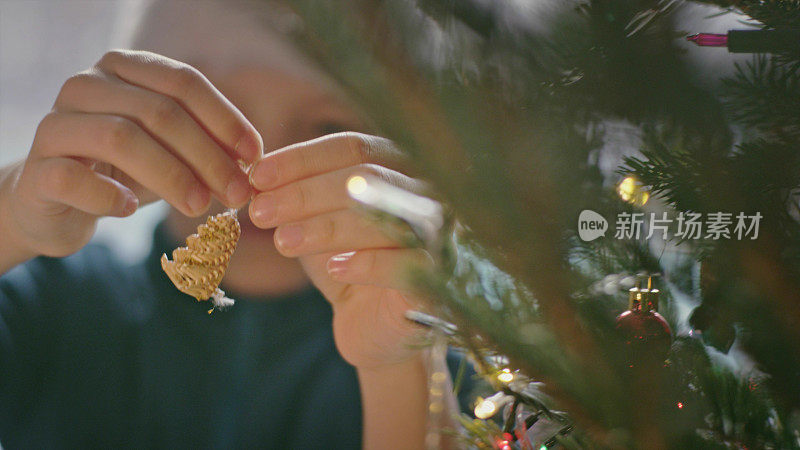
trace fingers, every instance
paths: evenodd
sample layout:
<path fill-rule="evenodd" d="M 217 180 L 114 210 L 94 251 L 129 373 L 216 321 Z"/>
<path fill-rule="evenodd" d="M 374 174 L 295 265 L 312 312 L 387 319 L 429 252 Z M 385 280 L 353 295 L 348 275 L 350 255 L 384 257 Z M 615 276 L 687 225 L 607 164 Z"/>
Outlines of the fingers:
<path fill-rule="evenodd" d="M 385 234 L 379 226 L 354 210 L 345 209 L 333 212 L 321 214 L 305 220 L 282 225 L 277 228 L 274 236 L 276 247 L 284 256 L 295 257 L 334 252 L 337 253 L 356 248 L 386 248 L 397 247 L 398 243 Z"/>
<path fill-rule="evenodd" d="M 142 51 L 115 50 L 105 54 L 96 66 L 101 70 L 118 77 L 128 83 L 169 96 L 175 100 L 182 106 L 226 149 L 236 153 L 247 162 L 252 162 L 261 155 L 263 143 L 259 134 L 236 107 L 221 94 L 199 71 L 188 65 L 153 53 Z"/>
<path fill-rule="evenodd" d="M 109 163 L 164 199 L 185 214 L 195 216 L 202 214 L 210 204 L 209 190 L 196 177 L 191 170 L 132 121 L 116 116 L 97 114 L 67 113 L 50 113 L 40 124 L 32 151 L 40 157 L 69 157 L 78 155 Z M 58 142 L 58 146 L 42 144 L 45 142 Z"/>
<path fill-rule="evenodd" d="M 297 181 L 270 191 L 258 193 L 250 204 L 250 217 L 255 225 L 262 228 L 270 228 L 286 223 L 303 220 L 320 214 L 347 208 L 352 203 L 346 191 L 346 180 L 355 173 L 368 173 L 380 178 L 389 183 L 409 189 L 413 189 L 418 184 L 416 180 L 394 171 L 375 165 L 367 164 L 337 170 Z"/>
<path fill-rule="evenodd" d="M 351 132 L 333 134 L 309 141 L 292 145 L 266 155 L 254 165 L 251 174 L 251 182 L 257 190 L 271 190 L 295 181 L 347 167 L 363 164 L 375 164 L 396 167 L 403 159 L 403 155 L 392 142 L 384 138 Z"/>
<path fill-rule="evenodd" d="M 135 213 L 139 203 L 137 198 L 131 190 L 112 179 L 95 172 L 86 165 L 74 159 L 68 158 L 50 158 L 41 162 L 37 170 L 37 182 L 42 200 L 63 204 L 96 216 L 110 216 L 125 217 Z"/>
<path fill-rule="evenodd" d="M 327 273 L 336 281 L 349 284 L 370 285 L 393 289 L 407 290 L 413 287 L 409 276 L 412 270 L 433 270 L 433 259 L 426 251 L 419 249 L 367 249 L 335 255 L 327 261 Z"/>
<path fill-rule="evenodd" d="M 249 200 L 252 192 L 246 175 L 226 151 L 215 142 L 177 101 L 167 96 L 115 80 L 96 72 L 80 74 L 71 78 L 62 90 L 56 103 L 57 110 L 115 115 L 133 120 L 187 165 L 212 191 L 222 202 L 231 207 L 239 207 Z"/>

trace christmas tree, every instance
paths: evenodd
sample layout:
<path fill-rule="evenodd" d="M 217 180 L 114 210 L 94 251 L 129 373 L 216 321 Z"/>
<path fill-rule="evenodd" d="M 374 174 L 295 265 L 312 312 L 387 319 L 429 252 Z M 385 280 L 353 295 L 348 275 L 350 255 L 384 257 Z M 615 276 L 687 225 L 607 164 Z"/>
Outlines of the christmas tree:
<path fill-rule="evenodd" d="M 293 0 L 286 2 L 302 23 L 296 39 L 339 81 L 379 134 L 391 138 L 411 156 L 409 173 L 431 182 L 431 196 L 449 208 L 436 239 L 421 233 L 417 243 L 433 251 L 441 263 L 435 273 L 415 273 L 416 281 L 435 303 L 428 316 L 411 317 L 432 327 L 440 338 L 466 351 L 489 389 L 476 399 L 475 418 L 464 416 L 459 436 L 469 447 L 490 448 L 800 448 L 800 144 L 800 0 L 743 0 L 696 2 L 716 5 L 720 13 L 740 15 L 739 28 L 724 35 L 710 35 L 683 23 L 702 24 L 706 14 L 679 0 L 591 0 L 555 2 L 534 12 L 526 2 L 469 0 L 351 1 Z M 752 57 L 719 80 L 699 73 L 681 49 L 687 38 L 710 51 L 752 52 Z M 636 149 L 609 171 L 617 146 Z"/>

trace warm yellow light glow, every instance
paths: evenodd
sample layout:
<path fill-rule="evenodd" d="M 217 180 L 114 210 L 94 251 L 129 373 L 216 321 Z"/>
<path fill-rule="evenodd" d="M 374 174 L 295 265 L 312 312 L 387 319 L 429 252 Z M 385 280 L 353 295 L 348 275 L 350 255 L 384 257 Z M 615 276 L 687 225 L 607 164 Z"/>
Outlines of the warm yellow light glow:
<path fill-rule="evenodd" d="M 508 368 L 505 368 L 497 375 L 497 379 L 502 382 L 505 383 L 509 383 L 514 380 L 514 376 Z"/>
<path fill-rule="evenodd" d="M 440 413 L 443 409 L 443 403 L 438 401 L 436 402 L 430 403 L 429 407 L 429 411 L 432 413 Z"/>
<path fill-rule="evenodd" d="M 481 419 L 487 419 L 493 416 L 497 412 L 497 407 L 494 402 L 488 399 L 480 399 L 477 405 L 474 410 L 474 414 L 476 418 Z"/>
<path fill-rule="evenodd" d="M 623 201 L 630 202 L 634 196 L 636 189 L 636 182 L 635 178 L 629 176 L 625 178 L 619 183 L 617 191 Z"/>
<path fill-rule="evenodd" d="M 649 199 L 650 195 L 648 192 L 642 192 L 639 201 L 640 203 L 638 204 L 642 205 L 646 204 Z"/>
<path fill-rule="evenodd" d="M 441 383 L 445 381 L 447 377 L 447 376 L 444 372 L 436 371 L 438 372 L 434 372 L 431 376 L 432 381 L 436 382 L 437 383 Z"/>
<path fill-rule="evenodd" d="M 358 175 L 350 177 L 347 181 L 347 188 L 350 194 L 354 195 L 358 195 L 364 192 L 367 188 L 367 182 L 365 178 Z"/>
<path fill-rule="evenodd" d="M 629 203 L 639 206 L 643 206 L 649 200 L 650 194 L 638 179 L 633 176 L 627 176 L 617 185 L 617 192 L 622 200 Z"/>

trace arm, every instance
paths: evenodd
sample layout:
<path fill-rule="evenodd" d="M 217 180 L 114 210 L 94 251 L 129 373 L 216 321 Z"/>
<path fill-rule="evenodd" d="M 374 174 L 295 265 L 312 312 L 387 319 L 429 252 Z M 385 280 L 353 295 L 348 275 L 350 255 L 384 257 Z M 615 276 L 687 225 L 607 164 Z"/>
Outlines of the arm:
<path fill-rule="evenodd" d="M 409 266 L 429 267 L 433 260 L 426 251 L 406 247 L 386 234 L 385 230 L 354 208 L 346 190 L 346 181 L 351 175 L 368 173 L 400 187 L 412 190 L 419 187 L 419 181 L 384 166 L 398 160 L 399 150 L 388 140 L 356 133 L 338 133 L 277 150 L 263 157 L 253 168 L 251 180 L 258 193 L 250 205 L 250 215 L 254 224 L 262 228 L 275 228 L 275 246 L 285 256 L 298 258 L 312 281 L 332 305 L 334 338 L 339 352 L 358 372 L 364 412 L 364 445 L 366 449 L 387 448 L 423 448 L 428 427 L 428 387 L 423 352 L 413 345 L 421 330 L 405 318 L 404 313 L 425 301 L 412 294 L 413 289 L 404 275 Z M 443 389 L 447 406 L 440 416 L 448 420 L 457 409 L 451 390 Z M 433 429 L 452 428 L 452 424 L 429 424 Z"/>
<path fill-rule="evenodd" d="M 249 200 L 251 191 L 247 177 L 235 160 L 253 161 L 261 152 L 261 139 L 256 130 L 233 105 L 196 70 L 188 65 L 149 52 L 113 51 L 103 56 L 95 66 L 68 79 L 63 86 L 52 109 L 39 124 L 29 154 L 24 162 L 0 169 L 0 275 L 19 263 L 38 255 L 60 257 L 76 252 L 92 238 L 98 218 L 105 216 L 125 217 L 134 213 L 138 206 L 162 198 L 186 215 L 199 216 L 209 207 L 212 194 L 228 207 L 239 207 Z"/>
<path fill-rule="evenodd" d="M 429 404 L 428 370 L 422 353 L 413 358 L 397 365 L 357 370 L 361 389 L 364 422 L 363 439 L 363 449 L 420 449 L 425 447 L 427 432 L 437 433 L 441 443 L 435 448 L 452 448 L 452 443 L 441 430 L 456 429 L 456 425 L 452 419 L 458 411 L 449 376 L 446 380 L 442 401 L 444 407 L 439 416 L 439 423 L 428 424 Z M 444 360 L 440 364 L 444 368 Z"/>

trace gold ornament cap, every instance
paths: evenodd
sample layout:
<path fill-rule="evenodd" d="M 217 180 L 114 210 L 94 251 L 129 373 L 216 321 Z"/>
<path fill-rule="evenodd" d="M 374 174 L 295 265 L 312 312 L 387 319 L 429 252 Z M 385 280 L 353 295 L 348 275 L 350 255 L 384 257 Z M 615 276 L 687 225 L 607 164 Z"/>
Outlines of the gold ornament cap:
<path fill-rule="evenodd" d="M 648 277 L 648 287 L 644 288 L 634 287 L 629 290 L 629 310 L 640 310 L 644 312 L 649 311 L 657 311 L 659 299 L 660 291 L 657 289 L 652 288 L 652 277 Z"/>
<path fill-rule="evenodd" d="M 629 289 L 629 310 L 639 310 L 641 303 L 641 291 L 638 287 L 634 287 Z"/>

